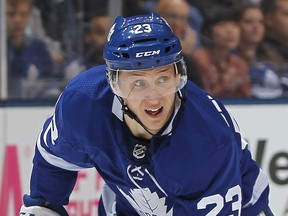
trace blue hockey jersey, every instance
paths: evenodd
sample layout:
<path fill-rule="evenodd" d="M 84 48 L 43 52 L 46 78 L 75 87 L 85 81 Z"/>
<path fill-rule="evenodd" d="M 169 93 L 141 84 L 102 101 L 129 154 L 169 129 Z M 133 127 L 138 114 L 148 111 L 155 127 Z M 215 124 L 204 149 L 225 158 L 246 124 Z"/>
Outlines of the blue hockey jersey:
<path fill-rule="evenodd" d="M 163 136 L 156 136 L 150 140 L 141 139 L 134 137 L 123 120 L 123 112 L 119 101 L 112 92 L 106 79 L 105 66 L 99 66 L 90 69 L 74 78 L 59 97 L 55 107 L 55 112 L 44 124 L 43 129 L 38 137 L 31 180 L 31 197 L 41 196 L 51 203 L 62 205 L 67 204 L 77 177 L 77 171 L 87 168 L 95 167 L 111 190 L 115 193 L 117 215 L 201 216 L 208 215 L 221 216 L 234 215 L 255 216 L 268 207 L 269 184 L 265 175 L 253 160 L 236 122 L 221 103 L 189 81 L 187 85 L 187 93 L 183 111 L 179 115 L 177 125 L 175 116 L 162 132 Z M 176 106 L 175 112 L 179 111 Z"/>

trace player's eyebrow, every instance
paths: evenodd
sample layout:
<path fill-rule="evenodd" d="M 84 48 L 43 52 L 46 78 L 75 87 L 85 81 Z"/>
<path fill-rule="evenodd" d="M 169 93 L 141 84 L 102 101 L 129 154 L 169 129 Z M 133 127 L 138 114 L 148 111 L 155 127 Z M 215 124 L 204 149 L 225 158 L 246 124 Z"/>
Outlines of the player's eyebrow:
<path fill-rule="evenodd" d="M 124 74 L 128 75 L 126 76 L 143 77 L 153 75 L 159 75 L 163 74 L 168 73 L 172 70 L 173 70 L 173 67 L 170 67 L 170 65 L 168 66 L 157 68 L 152 69 L 153 70 L 157 70 L 155 71 L 151 71 L 151 69 L 146 70 L 130 70 L 132 71 L 126 70 L 121 70 L 123 73 Z"/>
<path fill-rule="evenodd" d="M 130 73 L 133 75 L 137 75 L 139 76 L 154 73 L 152 74 L 157 74 L 169 72 L 171 69 L 172 68 L 167 67 L 159 69 L 159 71 L 152 72 L 152 71 L 145 70 L 141 71 L 134 71 Z"/>

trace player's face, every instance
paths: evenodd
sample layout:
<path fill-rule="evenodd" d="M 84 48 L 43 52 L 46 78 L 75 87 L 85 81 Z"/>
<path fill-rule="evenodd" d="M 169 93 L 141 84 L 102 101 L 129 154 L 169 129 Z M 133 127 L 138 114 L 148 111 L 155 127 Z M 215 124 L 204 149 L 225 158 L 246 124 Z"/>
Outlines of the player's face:
<path fill-rule="evenodd" d="M 175 80 L 175 76 L 176 77 L 173 64 L 159 68 L 144 71 L 140 77 L 139 73 L 136 80 L 141 80 L 140 83 L 148 83 L 151 85 L 156 85 L 148 91 L 144 91 L 146 96 L 141 99 L 134 99 L 124 98 L 125 103 L 133 113 L 135 113 L 141 122 L 147 127 L 149 131 L 155 134 L 161 129 L 171 116 L 173 112 L 175 103 L 175 90 L 169 94 L 162 94 L 162 86 L 157 91 L 157 83 L 160 82 L 160 83 L 165 82 L 168 80 Z M 126 121 L 131 130 L 134 135 L 141 135 L 147 133 L 139 124 L 131 120 L 126 118 Z M 135 79 L 129 79 L 130 81 Z M 130 75 L 134 77 L 131 73 Z"/>

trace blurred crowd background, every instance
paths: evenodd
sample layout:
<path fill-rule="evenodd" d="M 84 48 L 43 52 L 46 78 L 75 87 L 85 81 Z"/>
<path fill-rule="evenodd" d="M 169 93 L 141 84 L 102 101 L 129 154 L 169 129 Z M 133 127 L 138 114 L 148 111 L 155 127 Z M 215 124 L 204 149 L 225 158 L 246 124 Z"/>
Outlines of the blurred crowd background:
<path fill-rule="evenodd" d="M 5 63 L 7 70 L 1 70 L 2 78 L 7 80 L 7 99 L 15 100 L 55 99 L 74 76 L 96 65 L 105 64 L 102 54 L 104 44 L 113 21 L 118 15 L 129 16 L 148 13 L 154 11 L 158 13 L 165 18 L 179 38 L 183 49 L 183 54 L 188 70 L 188 79 L 215 96 L 221 99 L 244 99 L 248 98 L 265 99 L 288 98 L 288 0 L 155 0 L 51 0 L 47 1 L 39 0 L 5 0 L 6 15 L 2 21 L 6 31 L 1 33 L 7 42 L 4 50 L 2 44 L 1 59 Z"/>

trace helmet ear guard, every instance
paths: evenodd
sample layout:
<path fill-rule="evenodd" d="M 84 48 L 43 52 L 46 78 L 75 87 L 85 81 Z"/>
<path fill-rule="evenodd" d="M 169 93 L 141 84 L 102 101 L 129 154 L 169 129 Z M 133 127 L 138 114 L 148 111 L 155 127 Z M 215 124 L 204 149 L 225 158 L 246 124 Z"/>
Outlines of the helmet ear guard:
<path fill-rule="evenodd" d="M 107 67 L 107 79 L 114 93 L 119 96 L 124 96 L 119 94 L 119 72 L 123 70 L 130 71 L 142 71 L 168 65 L 175 63 L 175 70 L 176 74 L 180 74 L 180 76 L 175 92 L 183 88 L 187 81 L 186 67 L 181 55 L 182 48 L 179 40 L 165 20 L 156 13 L 152 13 L 147 15 L 127 17 L 128 18 L 118 17 L 112 26 L 108 35 L 107 42 L 104 48 L 104 57 Z"/>

